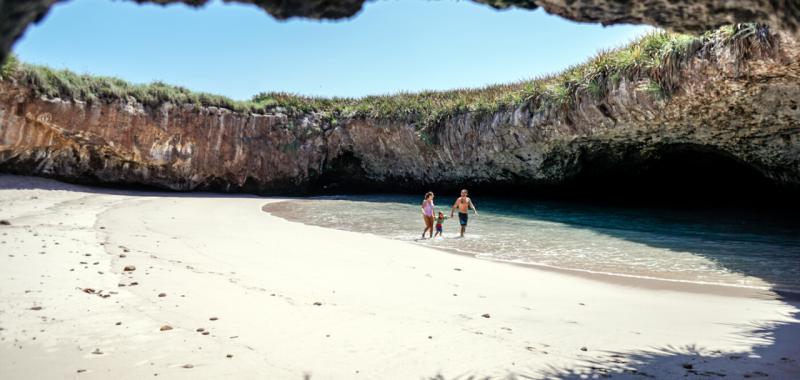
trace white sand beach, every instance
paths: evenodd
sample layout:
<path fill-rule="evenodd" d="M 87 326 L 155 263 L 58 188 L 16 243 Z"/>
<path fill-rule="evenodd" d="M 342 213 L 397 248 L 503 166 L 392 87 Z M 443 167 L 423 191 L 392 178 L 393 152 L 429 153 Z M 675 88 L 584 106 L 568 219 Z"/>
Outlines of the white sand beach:
<path fill-rule="evenodd" d="M 309 226 L 284 220 L 261 211 L 263 204 L 277 200 L 248 196 L 138 192 L 81 187 L 45 179 L 0 175 L 0 218 L 10 225 L 0 225 L 0 379 L 219 379 L 324 379 L 517 378 L 573 378 L 609 376 L 613 378 L 739 378 L 800 379 L 800 325 L 798 304 L 766 292 L 706 291 L 621 280 L 611 282 L 473 258 L 370 235 Z"/>

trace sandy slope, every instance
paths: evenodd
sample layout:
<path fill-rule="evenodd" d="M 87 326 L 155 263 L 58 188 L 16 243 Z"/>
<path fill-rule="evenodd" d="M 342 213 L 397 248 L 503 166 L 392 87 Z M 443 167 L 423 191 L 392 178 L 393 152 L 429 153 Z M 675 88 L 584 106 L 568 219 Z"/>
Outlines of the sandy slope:
<path fill-rule="evenodd" d="M 288 222 L 260 211 L 265 199 L 254 197 L 136 193 L 86 188 L 35 178 L 0 176 L 0 218 L 11 222 L 0 230 L 0 379 L 123 379 L 158 378 L 360 379 L 416 379 L 441 374 L 445 379 L 474 375 L 527 378 L 578 377 L 576 373 L 611 374 L 613 378 L 674 378 L 757 377 L 767 373 L 770 379 L 800 378 L 800 326 L 796 305 L 770 297 L 749 297 L 633 287 L 481 260 L 363 234 L 337 231 Z M 136 271 L 122 272 L 126 265 L 135 265 Z M 90 287 L 101 295 L 83 292 Z M 159 331 L 164 324 L 174 329 Z"/>

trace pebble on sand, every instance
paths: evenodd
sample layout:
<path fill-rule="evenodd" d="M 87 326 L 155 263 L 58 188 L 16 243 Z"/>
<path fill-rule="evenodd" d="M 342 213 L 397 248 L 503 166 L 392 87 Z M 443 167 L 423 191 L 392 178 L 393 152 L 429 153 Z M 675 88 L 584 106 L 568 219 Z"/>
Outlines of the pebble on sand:
<path fill-rule="evenodd" d="M 129 265 L 124 267 L 123 271 L 129 272 L 131 271 L 135 271 L 136 269 L 136 267 L 132 265 Z"/>
<path fill-rule="evenodd" d="M 164 325 L 160 327 L 160 331 L 168 331 L 173 329 L 173 327 L 169 325 Z"/>

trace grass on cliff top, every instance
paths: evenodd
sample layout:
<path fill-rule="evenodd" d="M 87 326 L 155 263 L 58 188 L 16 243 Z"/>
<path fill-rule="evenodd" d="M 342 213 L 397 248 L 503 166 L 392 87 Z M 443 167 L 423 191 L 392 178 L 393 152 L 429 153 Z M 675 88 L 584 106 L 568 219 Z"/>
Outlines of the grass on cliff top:
<path fill-rule="evenodd" d="M 771 47 L 772 36 L 765 26 L 754 24 L 739 24 L 725 27 L 696 36 L 659 31 L 652 32 L 620 48 L 602 51 L 586 62 L 570 67 L 559 73 L 509 84 L 491 85 L 483 88 L 396 94 L 353 98 L 335 98 L 307 97 L 284 93 L 260 93 L 247 101 L 237 101 L 223 96 L 191 91 L 184 87 L 169 85 L 159 81 L 148 84 L 133 84 L 117 78 L 88 75 L 19 62 L 13 55 L 0 68 L 0 80 L 13 80 L 30 88 L 38 95 L 54 98 L 71 99 L 92 102 L 132 98 L 148 107 L 157 107 L 165 103 L 220 107 L 239 112 L 263 113 L 280 111 L 290 114 L 319 112 L 322 119 L 336 125 L 338 118 L 366 117 L 399 120 L 416 123 L 420 127 L 436 123 L 445 117 L 464 112 L 484 114 L 530 102 L 538 109 L 567 107 L 582 93 L 600 98 L 623 79 L 642 82 L 637 89 L 651 94 L 658 99 L 668 98 L 677 88 L 677 74 L 684 62 L 694 55 L 715 46 L 730 46 L 738 58 L 745 58 L 756 52 L 764 53 Z"/>

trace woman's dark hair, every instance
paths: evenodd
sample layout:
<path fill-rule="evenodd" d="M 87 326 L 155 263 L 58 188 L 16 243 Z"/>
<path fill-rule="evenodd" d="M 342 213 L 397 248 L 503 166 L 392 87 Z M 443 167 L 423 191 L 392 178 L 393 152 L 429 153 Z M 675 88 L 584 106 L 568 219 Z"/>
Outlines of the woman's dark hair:
<path fill-rule="evenodd" d="M 434 195 L 435 194 L 431 191 L 429 191 L 425 194 L 424 199 L 428 199 L 429 197 Z"/>

